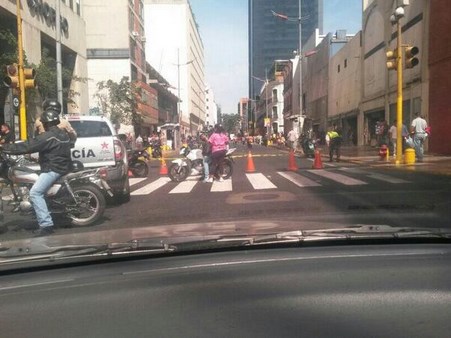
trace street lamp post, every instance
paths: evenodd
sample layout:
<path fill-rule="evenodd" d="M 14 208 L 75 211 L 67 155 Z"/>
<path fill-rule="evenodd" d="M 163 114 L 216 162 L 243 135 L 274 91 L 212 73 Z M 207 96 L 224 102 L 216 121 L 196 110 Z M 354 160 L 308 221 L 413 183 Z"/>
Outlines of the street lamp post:
<path fill-rule="evenodd" d="M 267 122 L 268 116 L 268 90 L 269 82 L 267 76 L 267 71 L 265 71 L 266 77 L 265 79 L 262 79 L 258 77 L 251 75 L 251 77 L 255 79 L 264 83 L 265 85 L 265 122 Z M 270 121 L 267 131 L 268 136 L 270 136 L 271 126 L 271 121 Z"/>
<path fill-rule="evenodd" d="M 392 51 L 387 52 L 387 60 L 388 58 L 387 66 L 389 69 L 395 69 L 397 72 L 397 123 L 396 127 L 397 131 L 396 148 L 396 155 L 395 164 L 398 165 L 401 163 L 402 155 L 402 135 L 403 113 L 403 78 L 402 43 L 402 31 L 401 26 L 400 19 L 404 17 L 404 7 L 408 4 L 404 2 L 400 2 L 401 5 L 397 7 L 392 15 L 391 14 L 390 20 L 392 24 L 397 26 L 397 45 L 396 52 L 393 53 Z M 396 60 L 394 65 L 392 65 L 390 60 L 393 56 Z"/>
<path fill-rule="evenodd" d="M 178 98 L 177 103 L 177 112 L 179 123 L 179 130 L 181 127 L 182 123 L 182 119 L 180 109 L 180 101 L 181 103 L 180 94 L 181 96 L 180 90 L 181 92 L 180 85 L 180 67 L 188 65 L 194 62 L 196 60 L 194 59 L 193 59 L 185 63 L 180 63 L 180 50 L 178 47 L 177 52 L 177 64 L 175 64 L 177 67 L 177 94 Z"/>

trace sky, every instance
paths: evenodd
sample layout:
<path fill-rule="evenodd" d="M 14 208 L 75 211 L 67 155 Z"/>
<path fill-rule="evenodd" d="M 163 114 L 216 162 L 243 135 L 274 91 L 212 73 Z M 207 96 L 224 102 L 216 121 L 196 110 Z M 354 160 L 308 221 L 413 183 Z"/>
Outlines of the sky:
<path fill-rule="evenodd" d="M 248 0 L 190 0 L 192 9 L 199 28 L 204 47 L 206 70 L 206 84 L 213 89 L 216 103 L 220 105 L 223 113 L 233 114 L 237 113 L 237 106 L 240 98 L 248 97 Z M 338 29 L 346 29 L 348 34 L 357 33 L 361 28 L 361 22 L 362 0 L 323 0 L 324 12 L 324 33 L 334 32 Z"/>

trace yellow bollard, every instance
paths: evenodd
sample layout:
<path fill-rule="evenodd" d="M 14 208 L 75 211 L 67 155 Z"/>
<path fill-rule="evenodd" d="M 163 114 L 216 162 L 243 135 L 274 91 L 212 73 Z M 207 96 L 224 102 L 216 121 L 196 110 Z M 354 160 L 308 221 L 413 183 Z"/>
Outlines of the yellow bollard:
<path fill-rule="evenodd" d="M 404 160 L 405 164 L 415 164 L 415 150 L 411 148 L 407 148 L 404 153 Z"/>

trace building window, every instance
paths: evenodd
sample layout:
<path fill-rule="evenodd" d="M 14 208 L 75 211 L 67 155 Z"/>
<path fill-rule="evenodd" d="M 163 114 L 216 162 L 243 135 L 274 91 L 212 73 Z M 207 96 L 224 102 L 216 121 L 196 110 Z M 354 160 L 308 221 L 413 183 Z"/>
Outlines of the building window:
<path fill-rule="evenodd" d="M 273 89 L 272 94 L 273 98 L 271 99 L 275 102 L 278 102 L 278 96 L 277 89 Z"/>
<path fill-rule="evenodd" d="M 272 107 L 272 118 L 277 119 L 278 117 L 278 111 L 277 106 L 273 106 L 275 107 Z"/>
<path fill-rule="evenodd" d="M 347 59 L 345 59 L 344 62 L 344 68 L 347 68 Z"/>
<path fill-rule="evenodd" d="M 73 11 L 73 0 L 69 0 L 69 6 Z"/>
<path fill-rule="evenodd" d="M 76 12 L 79 16 L 81 13 L 81 11 L 80 0 L 76 0 Z"/>
<path fill-rule="evenodd" d="M 340 71 L 340 65 L 338 65 L 337 70 L 339 74 Z"/>

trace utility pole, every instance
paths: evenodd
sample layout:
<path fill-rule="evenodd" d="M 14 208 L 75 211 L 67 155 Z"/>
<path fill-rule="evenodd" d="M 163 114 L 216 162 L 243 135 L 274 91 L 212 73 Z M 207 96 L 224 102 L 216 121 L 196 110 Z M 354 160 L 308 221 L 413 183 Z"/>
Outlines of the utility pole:
<path fill-rule="evenodd" d="M 390 20 L 392 24 L 397 26 L 397 46 L 395 50 L 388 50 L 386 53 L 387 62 L 386 63 L 388 70 L 397 70 L 397 123 L 396 128 L 397 132 L 396 147 L 396 157 L 395 164 L 397 165 L 401 164 L 402 156 L 402 138 L 403 116 L 403 48 L 405 48 L 405 67 L 409 69 L 415 67 L 419 62 L 415 56 L 419 51 L 418 47 L 405 45 L 402 44 L 402 29 L 400 20 L 403 18 L 405 13 L 404 8 L 410 4 L 407 0 L 398 0 L 399 5 L 395 10 L 395 12 L 391 15 Z"/>
<path fill-rule="evenodd" d="M 60 104 L 64 107 L 63 102 L 63 98 L 62 77 L 62 67 L 61 44 L 61 24 L 60 20 L 61 16 L 60 11 L 60 0 L 56 0 L 56 53 L 57 87 L 57 97 Z"/>
<path fill-rule="evenodd" d="M 26 108 L 25 85 L 24 65 L 23 56 L 22 26 L 21 9 L 21 5 L 20 0 L 16 0 L 17 14 L 17 21 L 18 43 L 18 59 L 19 81 L 20 100 L 19 115 L 20 139 L 23 140 L 27 140 L 27 129 Z"/>

